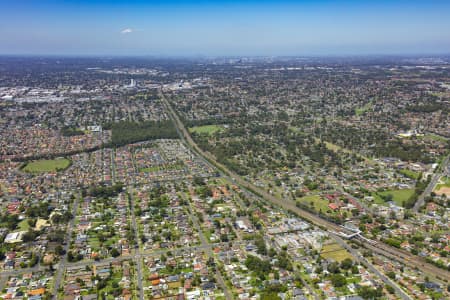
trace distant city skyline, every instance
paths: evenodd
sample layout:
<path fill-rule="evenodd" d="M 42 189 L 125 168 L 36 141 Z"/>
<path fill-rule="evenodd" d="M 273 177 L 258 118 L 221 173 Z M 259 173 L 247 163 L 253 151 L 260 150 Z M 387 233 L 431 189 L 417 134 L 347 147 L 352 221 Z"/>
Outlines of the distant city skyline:
<path fill-rule="evenodd" d="M 216 56 L 266 56 L 351 55 L 450 54 L 450 1 L 324 1 L 229 1 L 128 1 L 82 0 L 0 1 L 0 54 L 33 55 L 120 55 L 191 56 L 195 55 Z"/>

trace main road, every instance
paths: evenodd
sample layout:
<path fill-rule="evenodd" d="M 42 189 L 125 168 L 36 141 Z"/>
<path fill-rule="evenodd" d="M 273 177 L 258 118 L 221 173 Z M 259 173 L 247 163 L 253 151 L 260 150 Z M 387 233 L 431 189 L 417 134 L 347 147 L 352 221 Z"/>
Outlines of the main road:
<path fill-rule="evenodd" d="M 211 247 L 209 242 L 206 238 L 200 226 L 199 221 L 197 217 L 193 212 L 192 208 L 191 207 L 191 202 L 189 202 L 188 211 L 189 209 L 189 214 L 193 223 L 194 226 L 198 233 L 202 248 L 204 248 L 206 251 L 208 258 L 214 259 L 214 254 Z M 222 289 L 224 293 L 226 300 L 230 300 L 233 299 L 233 298 L 221 274 L 221 272 L 216 272 L 215 277 L 219 285 Z"/>
<path fill-rule="evenodd" d="M 61 282 L 64 274 L 65 266 L 68 262 L 68 254 L 72 233 L 74 229 L 75 221 L 77 214 L 78 206 L 81 195 L 77 195 L 74 200 L 72 208 L 72 214 L 73 218 L 68 222 L 67 228 L 66 243 L 64 247 L 64 254 L 61 258 L 58 267 L 53 290 L 53 299 L 57 299 L 58 291 L 61 285 Z"/>
<path fill-rule="evenodd" d="M 139 238 L 138 226 L 137 226 L 135 209 L 134 198 L 133 190 L 128 194 L 131 218 L 131 222 L 133 233 L 135 237 L 135 246 L 134 253 L 133 257 L 135 261 L 137 270 L 136 271 L 137 281 L 139 292 L 139 299 L 144 300 L 143 276 L 143 267 L 138 237 Z"/>
<path fill-rule="evenodd" d="M 378 276 L 384 283 L 391 286 L 395 290 L 396 294 L 400 296 L 404 300 L 411 300 L 411 297 L 394 282 L 388 277 L 380 271 L 369 261 L 356 250 L 351 247 L 347 243 L 334 233 L 329 233 L 337 242 L 339 244 L 344 248 L 351 253 L 354 258 L 361 264 L 365 266 L 368 269 L 374 274 Z"/>
<path fill-rule="evenodd" d="M 414 206 L 413 209 L 414 212 L 418 212 L 421 207 L 425 204 L 425 199 L 431 194 L 440 178 L 446 174 L 450 172 L 448 171 L 449 165 L 449 161 L 450 155 L 448 155 L 443 161 L 436 171 L 432 176 L 432 177 L 429 183 L 423 192 L 419 197 Z"/>
<path fill-rule="evenodd" d="M 176 113 L 161 91 L 160 95 L 161 100 L 181 137 L 193 151 L 219 170 L 242 188 L 251 192 L 268 202 L 293 212 L 302 218 L 320 227 L 334 232 L 338 232 L 342 231 L 342 227 L 336 224 L 326 220 L 314 214 L 297 207 L 294 201 L 287 199 L 280 199 L 268 193 L 262 189 L 245 180 L 222 164 L 216 161 L 215 157 L 210 153 L 199 148 L 186 129 Z M 450 281 L 450 272 L 428 263 L 422 258 L 405 251 L 400 250 L 387 245 L 380 242 L 375 246 L 366 241 L 361 240 L 362 245 L 376 253 L 398 261 L 409 267 L 416 269 L 420 269 L 431 277 L 447 281 Z"/>

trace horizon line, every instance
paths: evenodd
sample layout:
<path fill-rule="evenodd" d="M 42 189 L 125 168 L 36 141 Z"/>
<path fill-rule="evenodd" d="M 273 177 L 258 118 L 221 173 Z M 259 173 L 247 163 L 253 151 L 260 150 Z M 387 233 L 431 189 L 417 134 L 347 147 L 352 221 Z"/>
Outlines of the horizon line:
<path fill-rule="evenodd" d="M 325 57 L 334 58 L 357 57 L 422 57 L 426 56 L 431 57 L 435 57 L 450 56 L 450 50 L 449 52 L 435 53 L 429 53 L 425 52 L 421 53 L 366 53 L 354 54 L 350 53 L 346 54 L 345 53 L 337 54 L 297 54 L 285 55 L 281 54 L 279 55 L 248 54 L 250 55 L 242 54 L 219 55 L 201 54 L 188 54 L 182 55 L 166 54 L 168 55 L 160 54 L 81 54 L 62 54 L 56 53 L 34 54 L 18 53 L 20 54 L 4 53 L 0 53 L 0 57 L 30 57 L 39 58 L 50 57 L 73 58 L 120 58 L 327 58 Z"/>

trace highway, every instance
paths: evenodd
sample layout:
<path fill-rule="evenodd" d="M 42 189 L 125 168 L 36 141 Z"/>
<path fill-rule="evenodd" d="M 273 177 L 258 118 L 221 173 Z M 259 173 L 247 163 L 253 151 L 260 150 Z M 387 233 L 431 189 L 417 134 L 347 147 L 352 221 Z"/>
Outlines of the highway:
<path fill-rule="evenodd" d="M 279 199 L 243 179 L 238 175 L 220 163 L 216 161 L 212 154 L 206 152 L 199 148 L 190 135 L 168 101 L 162 93 L 160 93 L 163 104 L 164 105 L 182 138 L 192 150 L 218 169 L 227 177 L 231 178 L 231 180 L 242 188 L 250 191 L 268 202 L 294 212 L 302 218 L 320 227 L 330 231 L 338 232 L 342 232 L 342 227 L 327 220 L 323 219 L 316 215 L 297 207 L 294 201 L 287 199 Z M 375 246 L 362 239 L 361 241 L 362 245 L 377 254 L 383 255 L 389 258 L 394 259 L 412 268 L 421 270 L 432 278 L 450 281 L 450 272 L 428 263 L 422 258 L 405 251 L 400 250 L 379 242 Z"/>

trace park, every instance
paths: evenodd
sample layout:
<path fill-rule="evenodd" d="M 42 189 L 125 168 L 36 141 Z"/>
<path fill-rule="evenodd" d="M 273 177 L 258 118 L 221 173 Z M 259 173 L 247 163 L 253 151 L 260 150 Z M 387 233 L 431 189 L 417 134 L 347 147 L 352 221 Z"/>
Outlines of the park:
<path fill-rule="evenodd" d="M 25 164 L 22 168 L 23 171 L 30 173 L 39 173 L 54 172 L 61 171 L 66 169 L 71 165 L 71 161 L 69 159 L 63 158 L 57 158 L 55 159 L 46 159 L 31 161 Z"/>

